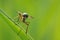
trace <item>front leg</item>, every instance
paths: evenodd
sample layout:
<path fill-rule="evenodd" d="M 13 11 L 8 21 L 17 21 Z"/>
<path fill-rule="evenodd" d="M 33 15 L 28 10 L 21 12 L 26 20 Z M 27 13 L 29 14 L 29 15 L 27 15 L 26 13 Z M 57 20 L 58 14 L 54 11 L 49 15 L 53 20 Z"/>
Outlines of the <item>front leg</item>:
<path fill-rule="evenodd" d="M 17 20 L 17 21 L 19 25 L 19 17 Z"/>

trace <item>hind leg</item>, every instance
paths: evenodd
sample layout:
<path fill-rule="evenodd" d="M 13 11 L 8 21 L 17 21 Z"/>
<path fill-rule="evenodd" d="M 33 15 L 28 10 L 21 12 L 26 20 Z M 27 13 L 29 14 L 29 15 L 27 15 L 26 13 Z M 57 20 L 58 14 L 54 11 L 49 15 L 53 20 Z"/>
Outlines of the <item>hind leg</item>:
<path fill-rule="evenodd" d="M 24 20 L 26 19 L 23 19 L 23 24 L 24 22 L 27 26 L 26 31 L 26 33 L 27 35 L 29 23 Z"/>

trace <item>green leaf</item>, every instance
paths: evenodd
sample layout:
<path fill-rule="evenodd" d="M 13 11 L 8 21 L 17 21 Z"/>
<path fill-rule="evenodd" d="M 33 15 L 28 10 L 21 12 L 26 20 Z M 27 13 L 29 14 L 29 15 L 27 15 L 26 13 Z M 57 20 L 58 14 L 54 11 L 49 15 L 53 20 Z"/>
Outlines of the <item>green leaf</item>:
<path fill-rule="evenodd" d="M 12 30 L 13 31 L 23 40 L 33 40 L 33 39 L 30 35 L 25 33 L 24 29 L 19 26 L 15 21 L 14 23 L 14 20 L 9 17 L 4 11 L 0 9 L 0 16 L 4 21 L 5 22 L 7 23 Z"/>

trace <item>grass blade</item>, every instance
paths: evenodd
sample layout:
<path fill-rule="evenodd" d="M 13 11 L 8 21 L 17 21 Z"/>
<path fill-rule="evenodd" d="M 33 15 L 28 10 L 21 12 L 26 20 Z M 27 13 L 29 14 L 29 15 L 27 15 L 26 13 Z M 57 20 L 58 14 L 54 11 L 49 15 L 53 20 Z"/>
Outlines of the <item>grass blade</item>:
<path fill-rule="evenodd" d="M 7 23 L 14 32 L 23 40 L 33 40 L 33 38 L 28 34 L 26 34 L 23 28 L 19 28 L 21 27 L 16 23 L 12 20 L 14 19 L 11 19 L 1 8 L 0 11 L 0 17 L 1 17 L 6 21 L 4 22 L 8 22 Z"/>

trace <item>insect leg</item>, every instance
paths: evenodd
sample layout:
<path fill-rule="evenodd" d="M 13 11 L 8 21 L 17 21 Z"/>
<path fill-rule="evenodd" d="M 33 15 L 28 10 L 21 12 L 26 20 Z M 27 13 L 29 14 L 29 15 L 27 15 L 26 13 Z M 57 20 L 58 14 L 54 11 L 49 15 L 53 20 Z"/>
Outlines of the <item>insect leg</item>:
<path fill-rule="evenodd" d="M 28 31 L 28 25 L 26 29 L 26 35 Z"/>

